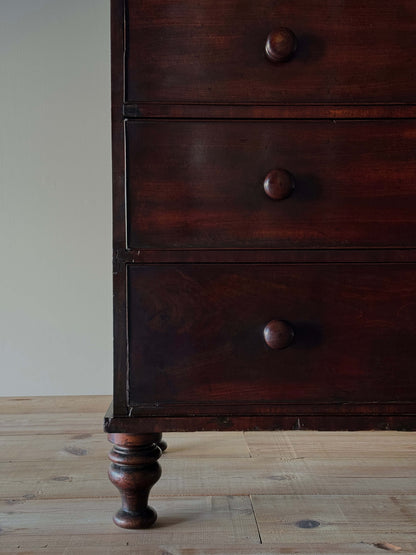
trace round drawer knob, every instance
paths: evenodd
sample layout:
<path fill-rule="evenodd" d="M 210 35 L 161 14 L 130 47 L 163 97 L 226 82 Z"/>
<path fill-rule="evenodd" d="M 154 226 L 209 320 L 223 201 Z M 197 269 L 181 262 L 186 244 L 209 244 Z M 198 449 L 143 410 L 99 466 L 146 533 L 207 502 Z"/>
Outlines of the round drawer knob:
<path fill-rule="evenodd" d="M 266 177 L 264 181 L 264 191 L 271 199 L 276 200 L 283 200 L 291 195 L 295 187 L 295 181 L 293 176 L 287 171 L 283 169 L 277 169 L 269 172 Z"/>
<path fill-rule="evenodd" d="M 283 349 L 287 347 L 292 343 L 294 336 L 294 330 L 288 322 L 281 320 L 272 320 L 265 326 L 264 331 L 264 339 L 267 345 L 272 349 Z"/>
<path fill-rule="evenodd" d="M 288 61 L 296 51 L 297 47 L 297 39 L 293 32 L 287 28 L 283 27 L 273 31 L 268 35 L 265 50 L 267 56 L 270 61 L 277 63 Z"/>

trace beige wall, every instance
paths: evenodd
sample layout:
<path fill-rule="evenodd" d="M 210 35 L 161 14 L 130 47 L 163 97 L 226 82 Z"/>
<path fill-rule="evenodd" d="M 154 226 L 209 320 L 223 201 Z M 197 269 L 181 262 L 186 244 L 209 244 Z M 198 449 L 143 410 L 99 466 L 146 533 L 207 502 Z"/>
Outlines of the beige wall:
<path fill-rule="evenodd" d="M 106 394 L 111 393 L 112 341 L 111 316 L 111 185 L 110 128 L 109 0 L 0 0 L 0 242 L 2 258 L 0 284 L 0 333 L 1 395 Z"/>

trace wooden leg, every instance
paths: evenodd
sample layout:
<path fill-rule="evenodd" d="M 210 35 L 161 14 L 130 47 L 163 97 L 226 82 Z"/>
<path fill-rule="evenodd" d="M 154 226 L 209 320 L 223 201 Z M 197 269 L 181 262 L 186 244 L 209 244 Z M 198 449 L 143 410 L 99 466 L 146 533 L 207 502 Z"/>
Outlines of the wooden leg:
<path fill-rule="evenodd" d="M 161 475 L 161 469 L 158 460 L 162 453 L 160 448 L 157 444 L 160 440 L 160 434 L 109 434 L 108 437 L 113 446 L 109 456 L 112 463 L 109 470 L 109 477 L 111 481 L 120 491 L 122 502 L 122 507 L 113 518 L 115 524 L 121 527 L 133 529 L 148 528 L 153 525 L 157 517 L 155 510 L 148 506 L 148 499 L 151 488 L 157 482 Z"/>
<path fill-rule="evenodd" d="M 162 435 L 161 433 L 157 435 L 159 435 L 159 439 L 157 442 L 157 444 L 163 453 L 167 448 L 167 443 L 166 441 L 162 439 Z"/>

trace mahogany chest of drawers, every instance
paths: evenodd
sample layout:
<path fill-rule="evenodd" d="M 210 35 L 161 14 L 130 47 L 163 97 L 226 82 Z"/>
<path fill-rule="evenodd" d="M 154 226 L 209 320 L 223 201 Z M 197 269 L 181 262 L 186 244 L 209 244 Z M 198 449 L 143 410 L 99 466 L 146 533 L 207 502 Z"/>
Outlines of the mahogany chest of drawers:
<path fill-rule="evenodd" d="M 277 429 L 415 429 L 416 420 L 416 249 L 416 1 L 407 0 L 112 0 L 112 100 L 114 215 L 114 400 L 104 422 L 112 444 L 110 478 L 121 492 L 123 505 L 114 522 L 131 529 L 150 526 L 157 516 L 147 503 L 150 489 L 160 476 L 159 458 L 164 447 L 163 431 Z"/>

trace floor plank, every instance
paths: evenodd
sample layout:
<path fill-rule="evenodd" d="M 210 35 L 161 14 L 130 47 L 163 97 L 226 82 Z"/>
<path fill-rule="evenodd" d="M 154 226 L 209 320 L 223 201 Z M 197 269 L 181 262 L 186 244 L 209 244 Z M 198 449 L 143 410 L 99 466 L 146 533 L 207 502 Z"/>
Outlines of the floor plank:
<path fill-rule="evenodd" d="M 324 542 L 308 544 L 284 543 L 246 547 L 240 544 L 236 546 L 225 544 L 221 546 L 211 547 L 201 544 L 190 547 L 163 543 L 159 545 L 143 545 L 137 541 L 131 542 L 130 532 L 126 537 L 114 539 L 110 537 L 110 541 L 103 545 L 103 538 L 98 535 L 89 536 L 85 545 L 83 537 L 77 547 L 73 536 L 62 536 L 58 539 L 54 538 L 40 541 L 33 540 L 29 536 L 25 538 L 31 546 L 34 542 L 38 547 L 32 547 L 27 550 L 23 548 L 0 549 L 1 554 L 14 555 L 26 555 L 36 553 L 44 553 L 58 555 L 78 555 L 82 554 L 93 555 L 129 555 L 133 554 L 146 555 L 274 555 L 285 554 L 308 555 L 381 555 L 389 552 L 372 544 L 356 543 L 329 544 Z M 400 553 L 415 553 L 415 544 L 409 543 L 402 543 Z"/>
<path fill-rule="evenodd" d="M 104 414 L 108 408 L 112 400 L 112 396 L 96 395 L 98 396 L 44 396 L 22 397 L 0 397 L 0 414 L 34 414 L 57 413 L 66 413 L 70 412 L 75 413 L 88 413 L 92 412 Z"/>
<path fill-rule="evenodd" d="M 324 459 L 307 461 L 302 459 L 286 462 L 276 462 L 270 459 L 174 458 L 164 457 L 162 461 L 162 477 L 152 490 L 152 495 L 156 497 L 173 497 L 180 496 L 273 494 L 278 495 L 373 495 L 416 494 L 416 470 L 414 460 L 394 461 L 390 459 L 367 460 L 363 459 L 351 462 L 335 461 L 339 464 L 332 464 Z M 10 499 L 24 499 L 28 497 L 39 499 L 105 497 L 114 496 L 115 492 L 107 477 L 108 462 L 106 458 L 87 460 L 88 456 L 69 455 L 65 460 L 52 460 L 47 464 L 42 461 L 20 461 L 9 464 L 5 462 L 0 463 L 0 497 Z"/>
<path fill-rule="evenodd" d="M 1 416 L 0 425 L 0 433 L 3 435 L 17 435 L 58 434 L 82 434 L 86 433 L 93 434 L 102 432 L 103 428 L 103 419 L 104 413 L 99 412 L 93 413 L 88 412 L 84 413 L 80 412 L 75 413 L 69 412 L 55 413 L 47 412 L 44 414 L 37 413 L 33 414 L 28 413 L 18 414 L 6 414 Z"/>
<path fill-rule="evenodd" d="M 374 496 L 370 495 L 360 496 L 341 496 L 337 495 L 301 496 L 296 495 L 279 497 L 272 495 L 251 496 L 263 544 L 282 542 L 308 543 L 313 542 L 335 543 L 346 542 L 362 543 L 373 545 L 387 543 L 402 547 L 402 543 L 416 542 L 416 496 Z"/>
<path fill-rule="evenodd" d="M 416 432 L 312 432 L 308 431 L 171 433 L 165 434 L 169 447 L 162 459 L 163 476 L 153 490 L 151 502 L 160 515 L 157 527 L 147 531 L 124 531 L 112 525 L 111 516 L 120 504 L 117 492 L 107 479 L 109 445 L 102 430 L 103 415 L 110 401 L 105 395 L 92 397 L 0 398 L 0 553 L 112 554 L 135 553 L 142 555 L 273 555 L 282 553 L 351 555 L 388 553 L 388 544 L 400 547 L 399 553 L 416 553 Z M 319 526 L 302 528 L 301 520 L 319 522 Z"/>
<path fill-rule="evenodd" d="M 54 541 L 54 547 L 69 548 L 96 546 L 97 536 L 101 536 L 101 543 L 107 547 L 114 545 L 120 546 L 127 541 L 130 548 L 154 543 L 155 539 L 159 542 L 175 545 L 185 542 L 189 546 L 201 544 L 209 544 L 214 537 L 217 543 L 226 545 L 247 544 L 260 544 L 259 536 L 249 497 L 206 497 L 159 499 L 157 510 L 159 517 L 154 528 L 137 532 L 125 531 L 114 526 L 111 519 L 114 512 L 119 508 L 120 502 L 115 498 L 110 499 L 30 500 L 12 506 L 4 502 L 0 503 L 0 516 L 2 524 L 2 532 L 0 536 L 0 548 L 7 548 L 30 549 L 33 544 L 33 536 L 37 538 L 38 547 Z"/>
<path fill-rule="evenodd" d="M 107 459 L 107 455 L 111 447 L 104 432 L 98 433 L 32 434 L 24 435 L 4 434 L 0 436 L 0 462 L 68 460 L 76 456 L 87 456 L 88 460 L 94 459 L 102 461 Z M 192 458 L 196 457 L 211 458 L 250 458 L 250 454 L 242 432 L 205 432 L 177 433 L 171 432 L 164 435 L 169 447 L 164 457 L 175 458 Z"/>
<path fill-rule="evenodd" d="M 256 457 L 273 457 L 283 460 L 291 460 L 303 457 L 312 458 L 316 456 L 320 458 L 331 459 L 341 458 L 348 459 L 359 457 L 371 458 L 390 457 L 397 459 L 416 455 L 416 432 L 376 431 L 348 432 L 294 431 L 283 431 L 277 432 L 245 432 L 244 434 L 251 456 Z"/>

